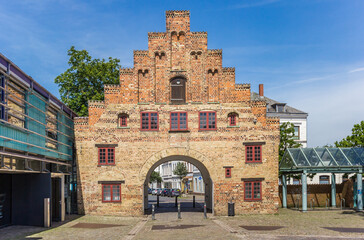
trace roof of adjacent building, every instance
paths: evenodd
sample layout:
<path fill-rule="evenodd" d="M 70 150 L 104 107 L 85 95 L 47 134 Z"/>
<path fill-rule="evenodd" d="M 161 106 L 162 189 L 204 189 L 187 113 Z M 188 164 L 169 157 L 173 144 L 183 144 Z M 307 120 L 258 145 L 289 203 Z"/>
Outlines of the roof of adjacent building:
<path fill-rule="evenodd" d="M 308 114 L 308 113 L 302 111 L 297 109 L 290 106 L 285 103 L 279 102 L 265 96 L 261 96 L 257 93 L 255 92 L 251 92 L 251 100 L 265 100 L 267 103 L 267 115 L 269 116 L 282 117 L 294 117 L 307 118 Z M 278 105 L 284 105 L 285 107 L 285 111 L 283 112 L 277 112 L 275 106 Z"/>
<path fill-rule="evenodd" d="M 75 117 L 79 116 L 66 105 L 57 98 L 46 89 L 38 83 L 30 76 L 28 75 L 22 70 L 13 62 L 1 53 L 0 54 L 0 68 L 1 68 L 5 71 L 7 71 L 8 66 L 10 63 L 10 70 L 9 74 L 17 79 L 17 80 L 22 82 L 33 88 L 35 91 L 45 98 L 50 100 L 59 107 L 66 113 L 72 117 L 72 118 Z"/>

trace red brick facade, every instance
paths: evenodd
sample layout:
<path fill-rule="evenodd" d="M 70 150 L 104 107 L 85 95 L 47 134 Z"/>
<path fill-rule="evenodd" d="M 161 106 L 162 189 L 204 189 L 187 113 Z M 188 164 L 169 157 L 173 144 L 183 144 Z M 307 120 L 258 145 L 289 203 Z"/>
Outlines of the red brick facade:
<path fill-rule="evenodd" d="M 166 11 L 166 32 L 156 33 L 148 33 L 148 50 L 134 50 L 134 68 L 120 69 L 120 85 L 106 85 L 104 89 L 105 93 L 105 101 L 89 102 L 89 117 L 75 119 L 76 143 L 79 173 L 79 189 L 80 211 L 91 214 L 107 214 L 136 215 L 143 214 L 143 200 L 145 203 L 145 181 L 154 166 L 170 159 L 177 159 L 189 161 L 203 169 L 210 195 L 208 201 L 215 214 L 227 215 L 227 202 L 231 200 L 235 202 L 237 214 L 258 212 L 274 213 L 278 206 L 278 166 L 279 120 L 266 117 L 266 103 L 262 101 L 252 101 L 250 97 L 250 84 L 235 84 L 235 69 L 222 67 L 222 50 L 207 50 L 207 32 L 191 32 L 189 11 Z M 102 203 L 101 182 L 121 181 L 121 201 L 117 203 Z M 244 201 L 244 179 L 258 179 L 262 181 L 262 200 L 254 202 Z M 99 145 L 115 145 L 115 166 L 97 166 L 97 150 Z M 170 113 L 176 111 L 187 112 L 188 131 L 176 132 L 170 131 Z M 244 143 L 255 143 L 262 144 L 262 162 L 246 164 Z M 171 81 L 177 77 L 185 81 L 184 100 L 182 104 L 171 104 Z M 199 115 L 201 111 L 216 111 L 216 130 L 202 132 L 199 126 Z M 141 115 L 143 111 L 158 112 L 158 131 L 141 131 Z M 127 127 L 119 127 L 119 114 L 127 114 Z M 237 126 L 230 126 L 228 114 L 236 113 Z M 232 177 L 225 178 L 225 166 L 232 166 Z"/>

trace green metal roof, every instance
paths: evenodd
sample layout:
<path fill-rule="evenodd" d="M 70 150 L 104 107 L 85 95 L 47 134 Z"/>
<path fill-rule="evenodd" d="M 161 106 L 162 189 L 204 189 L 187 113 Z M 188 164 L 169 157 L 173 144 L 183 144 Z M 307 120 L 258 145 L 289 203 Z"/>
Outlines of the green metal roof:
<path fill-rule="evenodd" d="M 336 173 L 355 172 L 362 171 L 364 167 L 364 148 L 288 148 L 285 152 L 280 163 L 279 168 L 282 173 L 290 173 L 306 171 L 309 172 L 338 172 Z"/>

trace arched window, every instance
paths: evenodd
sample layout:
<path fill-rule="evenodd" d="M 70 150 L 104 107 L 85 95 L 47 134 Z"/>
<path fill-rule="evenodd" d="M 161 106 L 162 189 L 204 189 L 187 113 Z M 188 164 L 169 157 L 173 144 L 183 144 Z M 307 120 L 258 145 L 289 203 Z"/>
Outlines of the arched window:
<path fill-rule="evenodd" d="M 186 80 L 183 78 L 176 78 L 172 80 L 171 81 L 171 103 L 174 104 L 182 104 L 186 102 L 186 95 L 185 90 Z"/>
<path fill-rule="evenodd" d="M 238 120 L 238 114 L 234 113 L 230 113 L 228 116 L 229 123 L 228 121 L 229 126 L 237 126 Z"/>
<path fill-rule="evenodd" d="M 128 115 L 126 114 L 119 114 L 118 121 L 119 127 L 127 127 L 127 123 Z"/>

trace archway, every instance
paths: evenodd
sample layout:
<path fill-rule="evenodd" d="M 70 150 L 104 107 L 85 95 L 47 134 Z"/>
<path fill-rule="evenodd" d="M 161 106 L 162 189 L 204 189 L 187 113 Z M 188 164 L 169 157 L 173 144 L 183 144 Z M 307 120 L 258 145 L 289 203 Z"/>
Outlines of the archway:
<path fill-rule="evenodd" d="M 213 182 L 212 180 L 209 172 L 205 165 L 200 161 L 192 157 L 183 155 L 174 155 L 170 156 L 164 157 L 154 163 L 149 169 L 145 177 L 144 183 L 143 200 L 144 208 L 144 212 L 149 209 L 148 202 L 148 185 L 150 177 L 153 171 L 160 165 L 167 162 L 174 161 L 184 161 L 192 164 L 198 168 L 201 174 L 204 181 L 205 187 L 204 201 L 208 210 L 213 211 Z"/>

